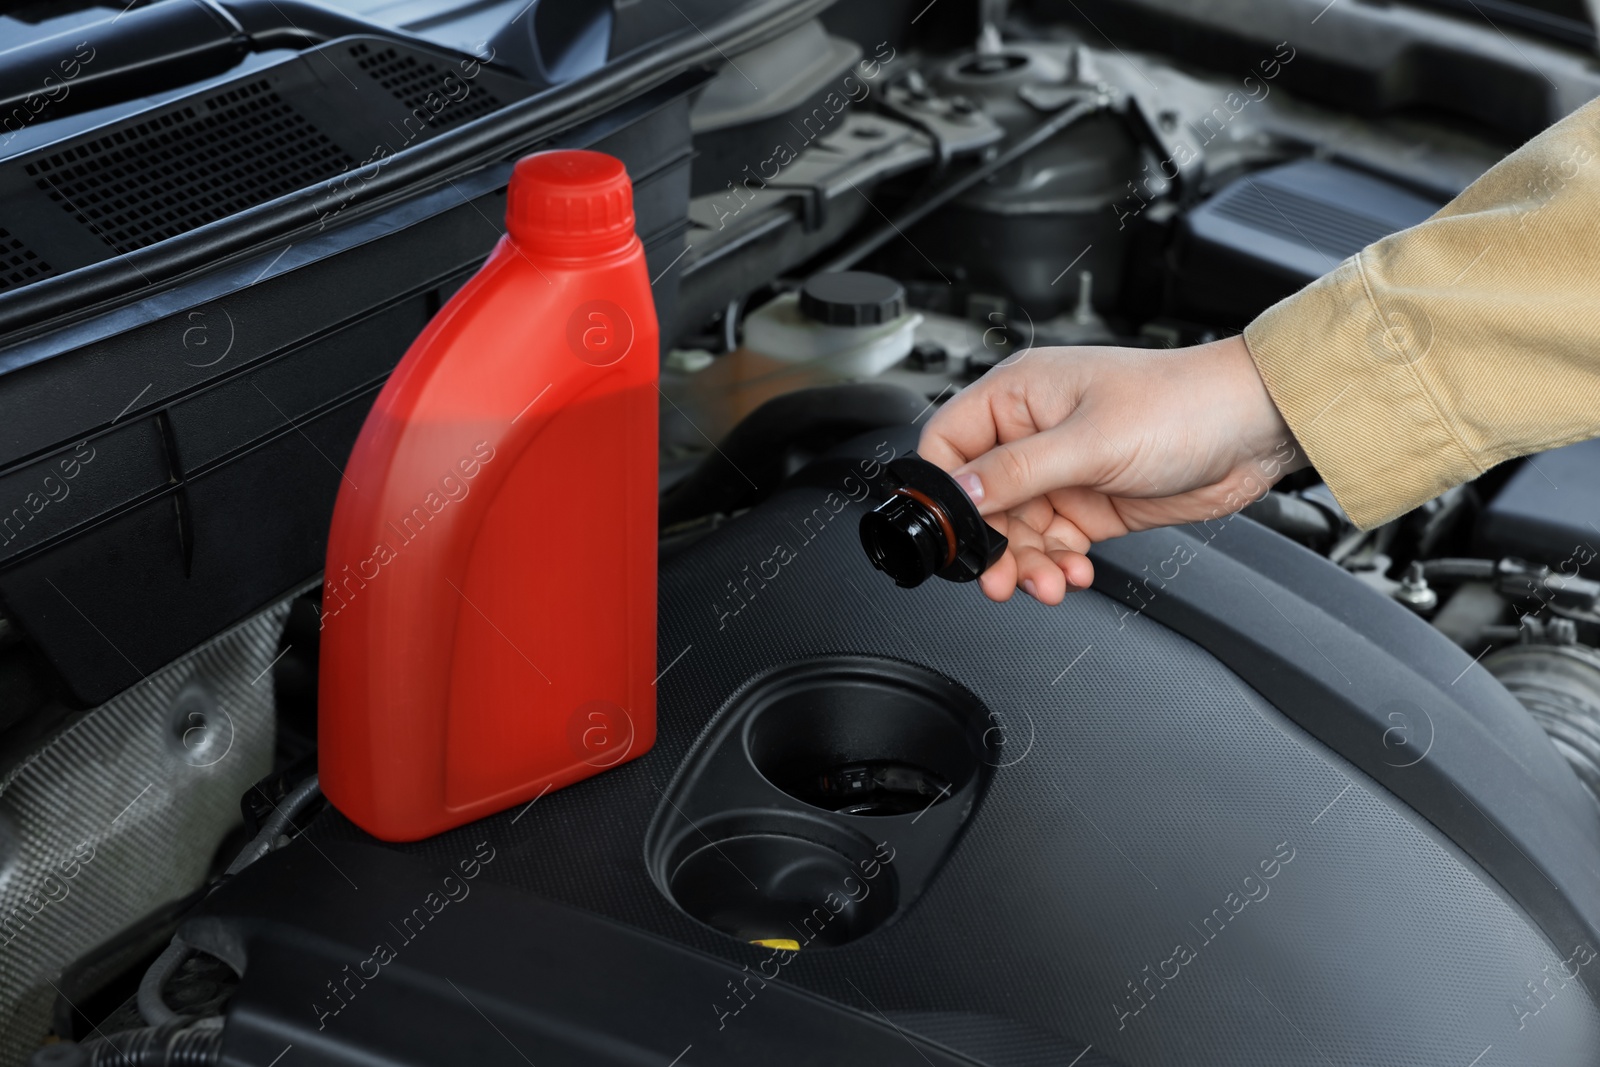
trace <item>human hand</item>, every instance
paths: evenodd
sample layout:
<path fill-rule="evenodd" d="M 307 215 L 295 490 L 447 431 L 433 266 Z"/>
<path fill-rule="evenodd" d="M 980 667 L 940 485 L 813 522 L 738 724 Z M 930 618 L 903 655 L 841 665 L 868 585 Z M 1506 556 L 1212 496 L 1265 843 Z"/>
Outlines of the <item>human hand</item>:
<path fill-rule="evenodd" d="M 944 405 L 923 429 L 917 452 L 956 477 L 986 519 L 1011 542 L 1005 554 L 978 581 L 992 600 L 1007 601 L 1018 586 L 1044 603 L 1058 604 L 1069 589 L 1089 587 L 1094 569 L 1086 554 L 1091 544 L 1134 531 L 1226 515 L 1260 497 L 1279 477 L 1308 463 L 1265 387 L 1241 336 L 1180 350 L 1079 347 L 1032 349 L 1009 359 Z"/>

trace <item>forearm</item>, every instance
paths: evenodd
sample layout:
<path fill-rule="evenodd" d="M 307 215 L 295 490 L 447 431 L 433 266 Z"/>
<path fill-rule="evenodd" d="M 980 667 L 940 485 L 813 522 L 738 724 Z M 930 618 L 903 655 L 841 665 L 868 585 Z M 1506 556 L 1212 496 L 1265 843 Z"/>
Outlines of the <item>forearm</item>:
<path fill-rule="evenodd" d="M 1328 275 L 1264 312 L 1245 330 L 1245 339 L 1271 395 L 1308 456 L 1355 522 L 1366 527 L 1387 520 L 1511 457 L 1551 448 L 1600 434 L 1600 104 L 1599 100 L 1584 107 L 1503 160 L 1428 221 L 1371 245 Z"/>

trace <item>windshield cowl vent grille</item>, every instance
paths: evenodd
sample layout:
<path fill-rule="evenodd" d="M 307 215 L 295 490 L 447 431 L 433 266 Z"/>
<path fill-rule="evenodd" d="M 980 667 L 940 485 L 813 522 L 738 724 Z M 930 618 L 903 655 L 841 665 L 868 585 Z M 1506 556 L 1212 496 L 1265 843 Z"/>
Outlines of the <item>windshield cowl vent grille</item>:
<path fill-rule="evenodd" d="M 38 188 L 120 254 L 132 251 L 261 204 L 347 170 L 356 162 L 276 93 L 265 79 L 237 86 L 33 160 L 26 168 Z"/>
<path fill-rule="evenodd" d="M 25 245 L 6 229 L 0 227 L 0 291 L 22 286 L 55 273 L 54 268 Z"/>
<path fill-rule="evenodd" d="M 351 47 L 350 54 L 362 69 L 404 106 L 410 114 L 405 124 L 413 138 L 425 127 L 437 132 L 488 114 L 500 108 L 503 104 L 490 91 L 467 77 L 391 47 L 379 48 L 362 42 Z"/>

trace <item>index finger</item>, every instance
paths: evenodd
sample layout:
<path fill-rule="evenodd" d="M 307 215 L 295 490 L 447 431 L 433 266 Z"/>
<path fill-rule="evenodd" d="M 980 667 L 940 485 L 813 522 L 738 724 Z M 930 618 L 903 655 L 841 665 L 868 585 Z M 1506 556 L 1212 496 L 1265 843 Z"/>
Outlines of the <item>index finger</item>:
<path fill-rule="evenodd" d="M 980 381 L 962 390 L 938 409 L 923 428 L 919 439 L 918 454 L 948 472 L 985 453 L 998 443 L 998 430 L 989 404 L 984 382 Z"/>

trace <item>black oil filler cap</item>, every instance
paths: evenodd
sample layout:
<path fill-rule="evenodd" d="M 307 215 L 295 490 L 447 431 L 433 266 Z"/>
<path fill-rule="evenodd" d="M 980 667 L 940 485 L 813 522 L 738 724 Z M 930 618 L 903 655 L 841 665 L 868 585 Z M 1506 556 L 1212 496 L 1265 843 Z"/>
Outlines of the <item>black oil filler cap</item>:
<path fill-rule="evenodd" d="M 861 519 L 859 531 L 863 548 L 875 568 L 889 575 L 900 587 L 913 588 L 933 575 L 955 582 L 973 581 L 999 559 L 1008 540 L 985 522 L 968 496 L 946 472 L 912 452 L 889 463 L 882 484 L 891 489 L 887 498 Z"/>
<path fill-rule="evenodd" d="M 905 292 L 900 283 L 892 278 L 871 272 L 847 271 L 820 274 L 808 279 L 802 287 L 799 299 L 800 311 L 814 321 L 828 325 L 847 326 L 874 325 L 889 322 L 903 314 L 905 309 Z"/>

